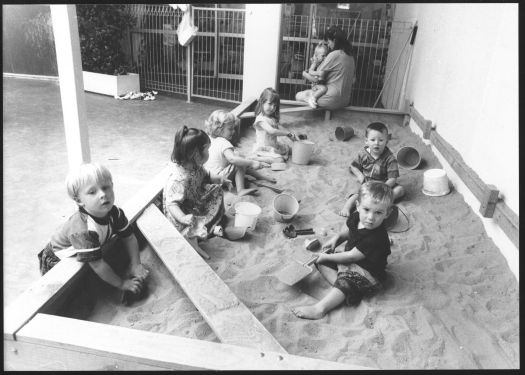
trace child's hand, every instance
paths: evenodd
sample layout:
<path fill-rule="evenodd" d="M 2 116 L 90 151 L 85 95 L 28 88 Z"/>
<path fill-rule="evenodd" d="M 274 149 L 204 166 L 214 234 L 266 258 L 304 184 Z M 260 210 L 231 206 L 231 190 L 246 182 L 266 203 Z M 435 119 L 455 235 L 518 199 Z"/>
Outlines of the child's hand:
<path fill-rule="evenodd" d="M 253 160 L 251 164 L 251 168 L 254 169 L 259 169 L 267 167 L 271 167 L 269 166 L 271 165 L 265 162 L 262 162 L 254 160 Z"/>
<path fill-rule="evenodd" d="M 144 281 L 147 277 L 150 271 L 141 264 L 139 264 L 133 268 L 131 272 L 132 276 L 139 278 L 142 281 Z"/>
<path fill-rule="evenodd" d="M 136 277 L 132 277 L 134 278 L 123 280 L 123 282 L 121 288 L 124 291 L 129 291 L 135 294 L 139 294 L 142 289 L 143 285 L 142 281 L 138 278 Z"/>
<path fill-rule="evenodd" d="M 229 191 L 231 191 L 233 187 L 233 185 L 232 181 L 224 177 L 221 177 L 221 181 L 220 182 L 222 187 L 228 188 L 226 189 Z"/>
<path fill-rule="evenodd" d="M 338 239 L 337 236 L 333 237 L 327 242 L 322 246 L 322 250 L 326 251 L 327 253 L 332 252 L 334 251 L 337 245 L 337 243 Z"/>
<path fill-rule="evenodd" d="M 191 225 L 193 221 L 194 215 L 192 214 L 186 214 L 188 215 L 184 215 L 180 220 L 181 223 L 187 225 Z"/>
<path fill-rule="evenodd" d="M 298 140 L 296 135 L 293 133 L 289 133 L 288 132 L 287 137 L 294 141 L 297 141 Z"/>

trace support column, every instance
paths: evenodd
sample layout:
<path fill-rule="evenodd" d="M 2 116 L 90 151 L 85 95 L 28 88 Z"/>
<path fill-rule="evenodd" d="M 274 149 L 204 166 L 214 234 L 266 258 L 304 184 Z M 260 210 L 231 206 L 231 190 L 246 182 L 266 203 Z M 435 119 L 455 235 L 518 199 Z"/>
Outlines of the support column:
<path fill-rule="evenodd" d="M 75 5 L 50 5 L 51 11 L 59 77 L 62 108 L 69 165 L 70 169 L 75 168 L 81 163 L 90 161 L 90 154 L 88 133 L 85 110 L 85 99 L 82 68 L 76 9 Z"/>
<path fill-rule="evenodd" d="M 246 4 L 245 33 L 244 59 L 243 70 L 244 74 L 243 81 L 243 101 L 250 97 L 259 97 L 262 90 L 268 87 L 276 88 L 276 84 L 279 78 L 279 50 L 281 34 L 281 12 L 282 4 Z"/>

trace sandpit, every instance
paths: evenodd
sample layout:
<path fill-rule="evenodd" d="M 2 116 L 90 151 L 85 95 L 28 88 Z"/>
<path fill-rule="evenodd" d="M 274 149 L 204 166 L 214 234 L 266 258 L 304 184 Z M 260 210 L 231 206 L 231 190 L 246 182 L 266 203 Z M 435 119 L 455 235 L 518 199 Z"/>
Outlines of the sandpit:
<path fill-rule="evenodd" d="M 292 314 L 290 307 L 313 302 L 330 288 L 316 272 L 294 287 L 286 286 L 275 277 L 276 272 L 293 259 L 304 260 L 312 254 L 304 248 L 305 239 L 318 238 L 322 243 L 344 225 L 344 219 L 336 214 L 343 204 L 346 192 L 357 183 L 348 172 L 349 163 L 363 145 L 364 130 L 367 124 L 362 118 L 354 121 L 349 113 L 324 123 L 321 113 L 283 115 L 281 122 L 297 133 L 304 133 L 317 145 L 309 165 L 296 165 L 288 161 L 286 171 L 262 170 L 278 179 L 276 186 L 290 191 L 300 202 L 300 210 L 292 223 L 298 228 L 313 228 L 317 234 L 288 239 L 281 233 L 285 224 L 276 222 L 272 216 L 271 203 L 275 193 L 263 187 L 259 187 L 259 195 L 239 198 L 229 192 L 226 196 L 227 208 L 239 200 L 256 202 L 262 209 L 256 228 L 240 240 L 234 242 L 221 238 L 214 238 L 201 245 L 211 256 L 208 264 L 289 353 L 316 358 L 384 369 L 466 369 L 519 368 L 519 287 L 504 258 L 484 230 L 479 218 L 454 189 L 443 197 L 429 197 L 422 193 L 422 174 L 428 168 L 439 168 L 440 164 L 427 146 L 407 128 L 400 126 L 401 118 L 390 115 L 374 115 L 374 121 L 386 121 L 393 134 L 388 146 L 394 153 L 405 144 L 417 148 L 422 158 L 419 168 L 409 170 L 401 169 L 398 182 L 405 187 L 406 195 L 398 205 L 402 211 L 399 222 L 390 234 L 393 244 L 387 268 L 388 280 L 383 291 L 362 301 L 357 307 L 340 307 L 318 321 L 301 320 Z M 99 293 L 88 308 L 74 303 L 64 315 L 137 329 L 218 342 L 216 336 L 148 245 L 142 251 L 143 261 L 152 269 L 148 297 L 130 306 L 120 304 L 120 294 L 93 278 L 89 285 Z M 334 135 L 335 127 L 348 124 L 354 128 L 356 134 L 346 142 L 338 141 Z M 253 129 L 244 129 L 239 151 L 248 153 L 254 142 Z"/>

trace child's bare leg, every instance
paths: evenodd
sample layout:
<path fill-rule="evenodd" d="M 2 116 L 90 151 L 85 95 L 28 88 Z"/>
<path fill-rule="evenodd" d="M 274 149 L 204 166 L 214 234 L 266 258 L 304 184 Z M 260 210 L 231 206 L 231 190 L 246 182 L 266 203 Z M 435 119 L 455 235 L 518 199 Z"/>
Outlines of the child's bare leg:
<path fill-rule="evenodd" d="M 240 197 L 241 196 L 252 194 L 258 191 L 258 190 L 254 188 L 250 188 L 250 189 L 245 188 L 245 168 L 243 167 L 237 167 L 237 171 L 235 173 L 235 178 L 237 193 Z"/>
<path fill-rule="evenodd" d="M 337 270 L 334 269 L 328 266 L 320 264 L 317 264 L 316 266 L 318 270 L 325 280 L 331 284 L 333 286 L 337 278 Z"/>
<path fill-rule="evenodd" d="M 405 192 L 403 187 L 399 185 L 398 185 L 393 188 L 393 197 L 394 201 L 395 201 L 400 198 L 404 196 Z"/>
<path fill-rule="evenodd" d="M 280 157 L 260 156 L 251 156 L 247 159 L 263 162 L 270 164 L 275 163 L 280 163 L 284 162 L 284 158 Z"/>
<path fill-rule="evenodd" d="M 320 84 L 316 85 L 316 90 L 314 91 L 313 92 L 312 96 L 316 103 L 317 101 L 317 100 L 327 92 L 327 86 L 325 85 L 318 85 Z"/>
<path fill-rule="evenodd" d="M 316 320 L 317 319 L 321 319 L 327 313 L 345 301 L 345 297 L 344 293 L 340 290 L 336 288 L 331 288 L 327 295 L 315 304 L 313 305 L 301 306 L 292 308 L 292 312 L 299 318 Z"/>
<path fill-rule="evenodd" d="M 256 170 L 249 168 L 247 168 L 245 172 L 245 173 L 254 177 L 257 179 L 261 180 L 265 180 L 274 183 L 276 182 L 276 179 L 272 177 L 263 175 Z"/>
<path fill-rule="evenodd" d="M 350 212 L 351 210 L 354 206 L 357 199 L 357 194 L 353 194 L 350 198 L 348 198 L 343 207 L 339 213 L 340 216 L 346 217 L 350 216 Z"/>

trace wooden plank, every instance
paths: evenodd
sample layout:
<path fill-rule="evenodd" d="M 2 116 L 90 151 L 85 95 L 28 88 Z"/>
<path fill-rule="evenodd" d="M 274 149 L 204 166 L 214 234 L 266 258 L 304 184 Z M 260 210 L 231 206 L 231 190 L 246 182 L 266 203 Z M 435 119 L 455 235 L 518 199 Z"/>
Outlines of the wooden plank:
<path fill-rule="evenodd" d="M 423 139 L 430 139 L 430 136 L 433 129 L 432 121 L 428 120 L 427 120 L 417 111 L 413 105 L 412 103 L 409 107 L 409 112 L 410 116 L 414 119 L 415 122 L 420 128 L 423 132 Z"/>
<path fill-rule="evenodd" d="M 59 299 L 73 284 L 77 280 L 83 275 L 80 272 L 85 264 L 78 262 L 75 257 L 62 259 L 59 263 L 43 276 L 36 281 L 32 286 L 23 293 L 5 309 L 4 326 L 4 337 L 10 338 L 14 338 L 17 331 L 33 317 L 36 313 L 49 306 Z M 162 191 L 165 182 L 169 175 L 170 166 L 168 165 L 158 174 L 144 187 L 128 201 L 122 207 L 126 214 L 130 223 L 133 223 L 144 208 Z"/>
<path fill-rule="evenodd" d="M 374 113 L 383 114 L 403 115 L 406 113 L 405 112 L 401 110 L 392 109 L 374 108 L 355 106 L 348 106 L 343 108 L 345 110 Z"/>
<path fill-rule="evenodd" d="M 477 199 L 482 202 L 484 197 L 487 193 L 488 187 L 471 168 L 467 166 L 462 157 L 438 132 L 435 131 L 430 134 L 430 141 L 442 155 Z M 519 216 L 515 213 L 506 205 L 504 201 L 496 201 L 493 218 L 504 232 L 519 250 Z"/>
<path fill-rule="evenodd" d="M 258 98 L 254 97 L 249 97 L 238 105 L 238 106 L 231 111 L 236 117 L 238 117 L 242 114 L 250 109 L 254 109 L 252 108 L 256 103 Z"/>
<path fill-rule="evenodd" d="M 266 329 L 238 299 L 204 260 L 197 253 L 182 235 L 178 232 L 164 215 L 154 206 L 150 204 L 137 220 L 138 227 L 176 280 L 222 342 L 235 345 L 250 347 L 261 350 L 268 350 L 285 353 L 284 349 Z"/>
<path fill-rule="evenodd" d="M 57 299 L 78 279 L 82 276 L 83 272 L 80 272 L 86 264 L 77 261 L 76 258 L 66 258 L 59 262 L 49 271 L 39 279 L 4 310 L 4 339 L 15 339 L 17 331 L 25 324 L 39 311 L 47 305 L 51 304 Z"/>
<path fill-rule="evenodd" d="M 493 218 L 497 223 L 498 225 L 508 237 L 515 246 L 519 251 L 519 216 L 502 201 L 499 201 L 496 205 L 494 213 Z"/>
<path fill-rule="evenodd" d="M 431 143 L 435 146 L 445 159 L 451 166 L 465 184 L 472 192 L 476 198 L 480 201 L 482 200 L 485 188 L 485 185 L 475 172 L 467 166 L 459 152 L 452 147 L 443 137 L 436 132 L 432 132 L 430 138 Z"/>
<path fill-rule="evenodd" d="M 369 368 L 347 364 L 309 358 L 277 352 L 255 350 L 248 348 L 145 331 L 44 314 L 39 314 L 19 332 L 17 342 L 7 342 L 3 366 L 15 370 L 137 370 L 141 369 L 182 370 L 206 369 L 211 370 L 336 370 L 364 370 Z"/>
<path fill-rule="evenodd" d="M 298 112 L 311 111 L 322 110 L 321 108 L 317 109 L 314 109 L 308 106 L 304 106 L 300 107 L 284 108 L 280 109 L 280 114 L 287 113 Z M 255 112 L 245 112 L 238 117 L 242 119 L 247 118 L 251 118 L 255 117 Z"/>
<path fill-rule="evenodd" d="M 140 214 L 162 191 L 171 171 L 171 166 L 169 162 L 159 173 L 142 188 L 129 200 L 122 206 L 128 220 L 131 223 L 135 222 L 137 218 Z"/>
<path fill-rule="evenodd" d="M 484 192 L 483 197 L 479 211 L 483 217 L 492 218 L 494 213 L 496 204 L 498 201 L 499 190 L 493 185 L 487 185 L 487 190 Z"/>

